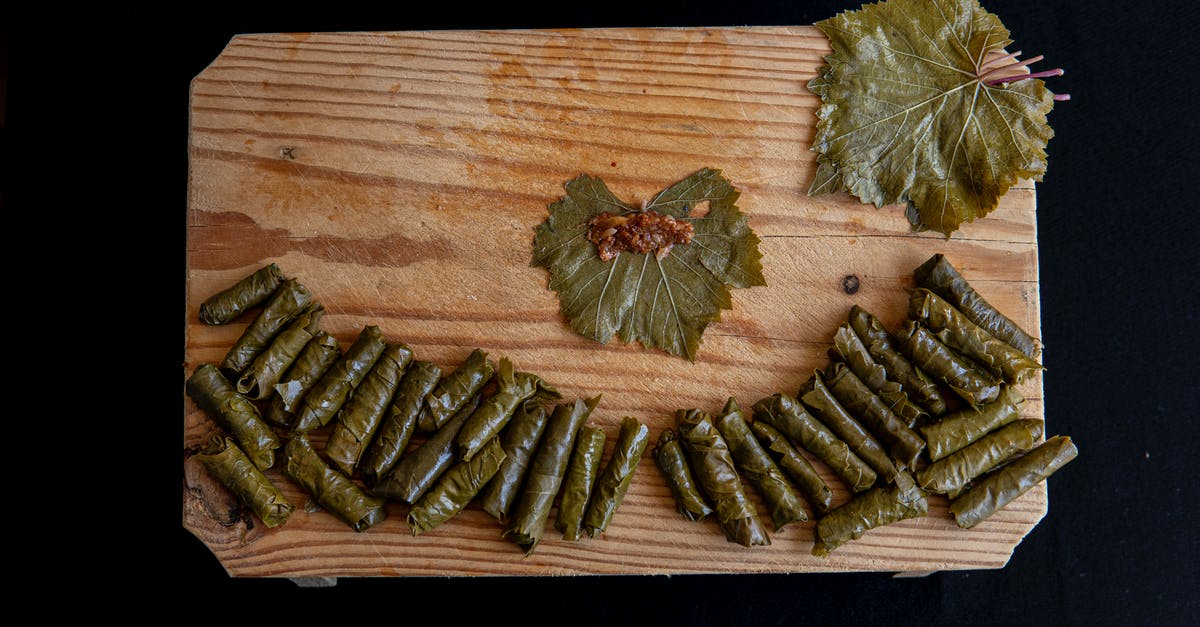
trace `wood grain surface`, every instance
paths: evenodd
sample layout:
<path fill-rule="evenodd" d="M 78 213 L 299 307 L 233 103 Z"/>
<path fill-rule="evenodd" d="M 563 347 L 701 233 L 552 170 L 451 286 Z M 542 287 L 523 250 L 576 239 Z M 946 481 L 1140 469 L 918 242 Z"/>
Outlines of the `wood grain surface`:
<path fill-rule="evenodd" d="M 648 423 L 654 440 L 679 408 L 699 407 L 715 413 L 730 394 L 746 406 L 779 390 L 793 393 L 814 368 L 824 367 L 834 331 L 857 302 L 894 329 L 903 319 L 912 270 L 935 252 L 943 252 L 987 299 L 1037 337 L 1040 326 L 1034 185 L 1023 180 L 988 218 L 964 226 L 952 239 L 910 232 L 901 207 L 873 208 L 843 194 L 806 197 L 815 162 L 810 150 L 819 100 L 804 87 L 829 50 L 825 38 L 813 27 L 240 35 L 193 81 L 191 99 L 185 378 L 198 364 L 220 361 L 251 317 L 223 327 L 207 327 L 197 320 L 200 301 L 270 261 L 308 286 L 329 312 L 321 326 L 348 344 L 365 324 L 378 324 L 389 340 L 407 342 L 420 358 L 453 368 L 476 346 L 545 377 L 569 398 L 604 394 L 591 422 L 606 428 L 610 453 L 622 415 Z M 930 497 L 929 516 L 875 530 L 824 558 L 812 557 L 812 522 L 771 534 L 773 545 L 748 549 L 726 542 L 716 522 L 689 523 L 677 514 L 662 476 L 647 454 L 606 535 L 567 543 L 550 526 L 538 550 L 526 558 L 476 505 L 431 533 L 413 538 L 404 522 L 406 506 L 390 503 L 388 521 L 358 534 L 326 512 L 297 510 L 285 526 L 272 530 L 229 519 L 228 506 L 192 467 L 183 490 L 183 522 L 234 576 L 347 576 L 848 571 L 919 571 L 1001 567 L 1048 508 L 1044 484 L 971 531 L 955 527 L 943 497 Z M 533 231 L 569 179 L 583 173 L 601 176 L 616 195 L 634 204 L 706 165 L 721 169 L 742 193 L 738 204 L 760 237 L 767 286 L 734 291 L 733 309 L 707 330 L 695 363 L 615 342 L 602 346 L 575 334 L 561 316 L 545 270 L 529 266 Z M 197 446 L 214 425 L 184 396 L 184 447 Z M 1024 417 L 1044 416 L 1040 375 L 1019 388 L 1028 398 Z M 298 507 L 308 499 L 275 468 L 268 474 Z M 845 486 L 816 461 L 835 491 L 835 504 L 849 498 Z M 847 274 L 859 277 L 861 289 L 851 296 L 840 287 Z"/>

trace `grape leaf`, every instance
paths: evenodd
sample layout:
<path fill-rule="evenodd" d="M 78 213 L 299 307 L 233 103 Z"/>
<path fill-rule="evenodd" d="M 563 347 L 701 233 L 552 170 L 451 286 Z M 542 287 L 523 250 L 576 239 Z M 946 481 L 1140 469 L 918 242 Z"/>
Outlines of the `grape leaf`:
<path fill-rule="evenodd" d="M 604 344 L 616 333 L 624 342 L 636 341 L 694 361 L 704 329 L 711 322 L 720 321 L 720 310 L 732 308 L 730 289 L 764 284 L 757 238 L 734 203 L 740 194 L 717 170 L 705 168 L 664 190 L 637 210 L 615 198 L 601 179 L 584 174 L 564 184 L 567 194 L 549 206 L 549 218 L 536 227 L 532 265 L 548 268 L 550 275 L 549 287 L 558 294 L 561 311 L 577 332 Z M 666 256 L 624 250 L 609 262 L 600 260 L 595 246 L 587 238 L 589 220 L 602 213 L 624 214 L 652 210 L 690 223 L 695 231 L 690 243 L 676 244 Z M 707 201 L 708 214 L 691 218 L 691 211 Z"/>
<path fill-rule="evenodd" d="M 908 216 L 918 230 L 933 229 L 950 236 L 960 225 L 988 214 L 1020 176 L 1040 180 L 1046 168 L 1045 144 L 1054 134 L 1045 121 L 1056 97 L 1037 78 L 996 83 L 996 79 L 1022 72 L 1011 68 L 1022 65 L 1002 51 L 1012 40 L 999 18 L 983 9 L 975 0 L 890 0 L 840 14 L 816 24 L 829 38 L 833 51 L 808 87 L 823 99 L 812 149 L 818 153 L 816 174 L 809 195 L 843 190 L 875 206 L 908 201 Z"/>

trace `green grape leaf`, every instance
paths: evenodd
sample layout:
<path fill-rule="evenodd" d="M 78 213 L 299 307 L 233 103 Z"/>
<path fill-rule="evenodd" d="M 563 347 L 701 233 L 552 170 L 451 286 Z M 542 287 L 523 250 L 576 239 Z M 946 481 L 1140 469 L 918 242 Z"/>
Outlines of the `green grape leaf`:
<path fill-rule="evenodd" d="M 758 239 L 735 204 L 739 194 L 718 170 L 705 168 L 666 189 L 638 209 L 615 198 L 601 179 L 584 174 L 564 184 L 567 194 L 549 206 L 549 217 L 535 228 L 532 265 L 544 267 L 550 271 L 549 287 L 558 294 L 561 311 L 578 333 L 604 344 L 615 334 L 626 342 L 636 341 L 694 361 L 704 329 L 711 322 L 720 321 L 720 310 L 732 308 L 730 288 L 764 285 Z M 588 238 L 589 221 L 601 214 L 628 215 L 651 210 L 689 223 L 695 231 L 690 242 L 677 244 L 664 255 L 623 250 L 612 261 L 602 261 L 594 244 Z M 705 215 L 690 216 L 699 204 L 709 204 Z"/>
<path fill-rule="evenodd" d="M 949 235 L 962 225 L 989 213 L 1020 176 L 1040 181 L 1046 167 L 1045 143 L 1054 135 L 1045 120 L 1054 103 L 1054 94 L 1037 78 L 996 83 L 996 79 L 1027 72 L 1003 49 L 1012 42 L 999 18 L 983 9 L 975 0 L 889 0 L 842 13 L 815 25 L 829 37 L 833 51 L 808 88 L 823 99 L 812 149 L 818 153 L 817 170 L 809 195 L 843 190 L 877 206 L 907 201 L 909 218 L 918 230 L 931 229 Z"/>

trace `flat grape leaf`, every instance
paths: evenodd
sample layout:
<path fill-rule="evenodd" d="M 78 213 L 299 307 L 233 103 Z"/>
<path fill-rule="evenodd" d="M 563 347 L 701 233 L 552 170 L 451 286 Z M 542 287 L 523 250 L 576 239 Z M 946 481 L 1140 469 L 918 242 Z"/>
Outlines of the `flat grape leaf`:
<path fill-rule="evenodd" d="M 1018 66 L 1002 51 L 1012 40 L 999 18 L 983 9 L 975 0 L 890 0 L 840 14 L 816 24 L 829 38 L 833 51 L 808 87 L 822 98 L 813 150 L 818 152 L 818 167 L 809 195 L 844 190 L 875 206 L 909 201 L 909 218 L 918 229 L 934 229 L 948 236 L 962 224 L 988 214 L 1020 176 L 1040 180 L 1046 168 L 1045 144 L 1054 134 L 1045 121 L 1055 98 L 1040 79 L 993 83 L 1017 70 L 1000 71 L 996 61 Z"/>
<path fill-rule="evenodd" d="M 765 286 L 757 238 L 734 203 L 740 194 L 717 170 L 705 168 L 666 189 L 638 210 L 616 198 L 599 178 L 583 175 L 564 184 L 567 194 L 549 206 L 549 218 L 536 227 L 532 264 L 550 270 L 550 288 L 558 294 L 561 311 L 578 333 L 605 344 L 616 334 L 625 342 L 636 341 L 694 361 L 704 329 L 711 322 L 720 321 L 720 310 L 733 307 L 729 287 Z M 607 263 L 599 258 L 596 247 L 587 239 L 588 221 L 604 212 L 620 215 L 650 210 L 689 222 L 695 230 L 691 242 L 675 245 L 666 256 L 624 250 Z M 698 205 L 708 202 L 708 213 L 695 217 L 689 216 Z"/>

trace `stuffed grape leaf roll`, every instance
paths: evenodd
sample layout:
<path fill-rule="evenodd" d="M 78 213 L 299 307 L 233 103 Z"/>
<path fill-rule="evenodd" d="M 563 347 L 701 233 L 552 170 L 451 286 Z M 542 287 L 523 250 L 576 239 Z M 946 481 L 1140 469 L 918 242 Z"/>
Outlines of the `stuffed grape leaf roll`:
<path fill-rule="evenodd" d="M 709 414 L 697 409 L 678 411 L 676 415 L 680 438 L 694 474 L 706 496 L 714 503 L 718 521 L 728 541 L 748 547 L 753 546 L 770 545 L 770 540 L 758 517 L 755 507 L 746 494 L 727 443 L 713 423 Z"/>
<path fill-rule="evenodd" d="M 623 417 L 613 454 L 596 481 L 584 520 L 584 526 L 590 537 L 594 537 L 606 530 L 616 511 L 620 506 L 632 480 L 634 473 L 649 442 L 649 432 L 647 427 L 631 417 Z"/>
<path fill-rule="evenodd" d="M 783 434 L 765 421 L 757 419 L 750 424 L 751 431 L 777 464 L 790 478 L 818 513 L 828 512 L 832 500 L 832 491 L 805 457 L 796 450 Z"/>
<path fill-rule="evenodd" d="M 373 486 L 394 467 L 404 453 L 416 428 L 416 423 L 426 395 L 432 390 L 440 377 L 440 368 L 429 362 L 417 360 L 412 362 L 405 371 L 386 413 L 358 466 L 358 470 L 367 484 Z"/>
<path fill-rule="evenodd" d="M 455 461 L 453 446 L 455 436 L 480 401 L 479 396 L 472 396 L 449 421 L 417 448 L 402 458 L 372 489 L 372 493 L 385 498 L 414 504 Z"/>
<path fill-rule="evenodd" d="M 942 254 L 936 254 L 914 271 L 914 278 L 917 284 L 930 290 L 948 301 L 974 323 L 999 339 L 1007 343 L 1031 359 L 1036 359 L 1038 351 L 1035 340 L 1010 319 L 1003 315 L 974 290 L 971 286 Z"/>
<path fill-rule="evenodd" d="M 582 536 L 584 515 L 599 471 L 605 443 L 605 432 L 599 427 L 583 426 L 577 436 L 573 450 L 560 490 L 561 494 L 555 526 L 567 541 L 578 541 Z"/>
<path fill-rule="evenodd" d="M 443 378 L 426 398 L 426 406 L 419 419 L 418 430 L 425 433 L 436 431 L 471 398 L 476 395 L 493 376 L 496 367 L 487 358 L 487 353 L 476 348 L 460 366 Z"/>
<path fill-rule="evenodd" d="M 901 385 L 891 380 L 885 367 L 875 361 L 865 344 L 849 324 L 844 324 L 835 333 L 835 346 L 830 352 L 833 359 L 845 363 L 857 378 L 861 380 L 881 401 L 909 427 L 917 423 L 920 418 L 928 418 L 928 413 L 910 401 Z"/>
<path fill-rule="evenodd" d="M 405 370 L 412 359 L 412 350 L 405 344 L 388 344 L 369 372 L 340 410 L 324 450 L 325 456 L 346 475 L 351 476 L 381 423 Z"/>
<path fill-rule="evenodd" d="M 995 400 L 1000 390 L 1000 384 L 989 375 L 979 370 L 965 358 L 945 345 L 927 329 L 910 319 L 903 326 L 897 338 L 901 350 L 920 368 L 945 384 L 973 407 L 978 408 Z"/>
<path fill-rule="evenodd" d="M 1068 436 L 1054 436 L 1023 456 L 995 471 L 978 482 L 959 497 L 950 502 L 950 510 L 959 526 L 963 528 L 974 527 L 1048 477 L 1077 456 L 1077 448 Z"/>
<path fill-rule="evenodd" d="M 292 439 L 285 448 L 284 474 L 294 481 L 323 508 L 335 515 L 356 531 L 361 532 L 387 518 L 383 500 L 370 496 L 351 480 L 327 464 L 311 446 L 306 437 L 302 435 Z"/>
<path fill-rule="evenodd" d="M 230 287 L 206 299 L 199 307 L 199 317 L 202 322 L 209 325 L 222 325 L 233 321 L 246 311 L 268 301 L 285 279 L 283 273 L 274 262 L 241 279 Z"/>
<path fill-rule="evenodd" d="M 303 433 L 326 425 L 335 415 L 353 391 L 361 382 L 384 351 L 386 343 L 378 326 L 371 325 L 365 327 L 344 355 L 332 365 L 301 399 L 293 428 L 296 432 Z"/>
<path fill-rule="evenodd" d="M 523 481 L 530 461 L 543 435 L 549 417 L 545 409 L 539 402 L 527 401 L 518 409 L 506 428 L 501 432 L 500 443 L 506 455 L 497 473 L 484 489 L 480 499 L 482 509 L 493 516 L 502 524 L 506 523 Z"/>
<path fill-rule="evenodd" d="M 692 472 L 686 455 L 674 430 L 666 429 L 661 433 L 654 450 L 656 462 L 662 472 L 675 500 L 677 511 L 690 521 L 698 521 L 713 513 L 713 509 L 707 502 Z"/>
<path fill-rule="evenodd" d="M 814 415 L 846 444 L 850 450 L 875 471 L 877 478 L 887 483 L 893 482 L 899 471 L 881 444 L 848 413 L 828 388 L 820 371 L 815 371 L 813 376 L 800 390 L 801 402 L 813 411 Z"/>
<path fill-rule="evenodd" d="M 319 325 L 325 309 L 320 305 L 314 304 L 308 308 L 273 339 L 265 350 L 260 353 L 237 381 L 237 391 L 253 400 L 262 400 L 268 398 L 275 390 L 274 386 L 298 357 L 319 330 Z"/>
<path fill-rule="evenodd" d="M 849 322 L 852 328 L 866 346 L 871 356 L 886 369 L 888 378 L 901 385 L 908 398 L 921 406 L 933 416 L 940 416 L 946 412 L 946 402 L 936 383 L 925 373 L 914 365 L 897 350 L 890 335 L 882 324 L 871 314 L 855 304 L 849 315 Z"/>
<path fill-rule="evenodd" d="M 274 464 L 274 450 L 280 447 L 280 441 L 268 424 L 263 420 L 254 404 L 236 391 L 233 386 L 213 364 L 203 364 L 194 371 L 185 384 L 186 392 L 208 417 L 232 434 L 242 449 L 258 468 L 265 470 Z"/>
<path fill-rule="evenodd" d="M 237 445 L 233 439 L 227 436 L 215 436 L 203 452 L 196 457 L 215 478 L 232 491 L 244 505 L 250 508 L 269 529 L 284 524 L 294 509 L 279 490 L 246 455 Z"/>
<path fill-rule="evenodd" d="M 561 486 L 577 434 L 601 399 L 600 395 L 587 399 L 578 399 L 573 403 L 564 403 L 557 405 L 547 425 L 543 440 L 533 458 L 509 523 L 503 534 L 509 537 L 528 554 L 532 552 L 540 541 L 555 498 Z"/>
<path fill-rule="evenodd" d="M 740 475 L 758 490 L 769 510 L 775 531 L 779 532 L 785 525 L 795 522 L 805 522 L 809 519 L 803 508 L 801 499 L 783 473 L 755 438 L 745 420 L 743 411 L 732 396 L 727 402 L 716 422 L 717 429 L 728 445 Z"/>
<path fill-rule="evenodd" d="M 932 492 L 957 496 L 970 481 L 1008 460 L 1015 455 L 1029 451 L 1035 446 L 1043 431 L 1043 422 L 1036 420 L 1018 420 L 994 431 L 974 442 L 935 462 L 917 473 L 917 480 L 921 487 Z"/>
<path fill-rule="evenodd" d="M 455 449 L 460 459 L 468 460 L 479 450 L 482 445 L 500 433 L 521 403 L 536 396 L 540 400 L 560 399 L 558 392 L 536 375 L 525 372 L 514 372 L 512 362 L 502 357 L 493 379 L 498 383 L 498 392 L 476 409 L 460 431 L 456 439 Z"/>
<path fill-rule="evenodd" d="M 221 365 L 221 369 L 234 375 L 240 375 L 250 366 L 259 353 L 266 349 L 276 335 L 293 320 L 308 308 L 312 302 L 312 295 L 310 291 L 293 278 L 283 282 L 275 292 L 265 306 L 239 337 L 226 355 Z"/>
<path fill-rule="evenodd" d="M 829 389 L 837 400 L 851 415 L 856 417 L 879 441 L 887 446 L 892 458 L 907 468 L 912 468 L 927 444 L 904 421 L 890 411 L 885 403 L 843 363 L 834 363 L 828 372 L 826 381 Z"/>
<path fill-rule="evenodd" d="M 754 407 L 755 422 L 762 422 L 778 430 L 793 443 L 811 453 L 830 467 L 833 472 L 846 482 L 855 493 L 864 491 L 872 486 L 878 477 L 874 469 L 855 454 L 845 442 L 841 440 L 827 427 L 805 411 L 802 405 L 793 397 L 778 393 L 756 403 Z"/>
<path fill-rule="evenodd" d="M 935 462 L 968 445 L 994 430 L 1018 419 L 1025 402 L 1023 396 L 1012 387 L 1004 386 L 996 401 L 983 407 L 978 411 L 967 409 L 948 415 L 937 423 L 925 426 L 921 430 L 925 437 L 931 460 Z"/>
<path fill-rule="evenodd" d="M 276 393 L 269 406 L 266 417 L 270 422 L 285 427 L 290 426 L 294 420 L 294 411 L 298 408 L 300 400 L 307 392 L 342 355 L 340 342 L 336 338 L 324 331 L 318 331 L 306 345 L 278 383 L 274 385 Z"/>
<path fill-rule="evenodd" d="M 998 339 L 974 323 L 945 300 L 925 288 L 910 291 L 909 313 L 912 318 L 921 322 L 944 344 L 980 364 L 992 374 L 1001 378 L 1009 384 L 1015 384 L 1041 369 L 1041 365 L 1010 345 Z"/>
<path fill-rule="evenodd" d="M 853 498 L 846 503 L 832 510 L 817 522 L 812 555 L 824 556 L 847 542 L 857 539 L 870 530 L 907 519 L 925 516 L 928 511 L 928 502 L 923 492 L 907 473 L 901 473 L 894 484 L 878 486 Z"/>
<path fill-rule="evenodd" d="M 470 461 L 459 461 L 443 474 L 431 488 L 412 505 L 406 518 L 414 536 L 429 531 L 452 518 L 463 510 L 498 470 L 505 456 L 497 438 L 493 438 L 486 443 Z"/>

